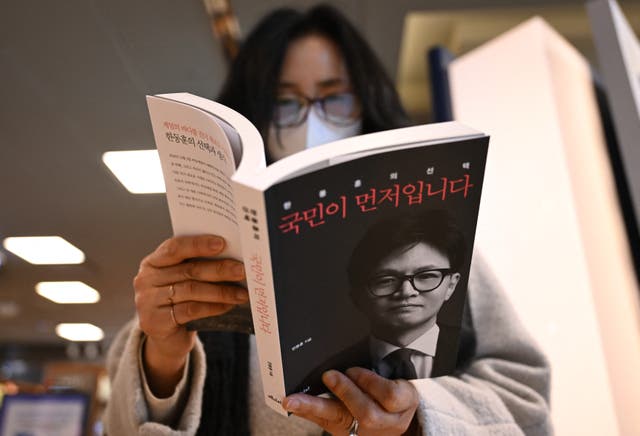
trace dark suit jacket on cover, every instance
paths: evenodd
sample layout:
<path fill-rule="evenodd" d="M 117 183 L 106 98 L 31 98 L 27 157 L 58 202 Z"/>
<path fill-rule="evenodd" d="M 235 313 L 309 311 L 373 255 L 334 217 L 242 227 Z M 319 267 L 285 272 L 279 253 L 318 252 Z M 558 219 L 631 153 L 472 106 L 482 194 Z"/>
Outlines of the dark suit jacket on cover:
<path fill-rule="evenodd" d="M 347 348 L 335 354 L 312 370 L 296 387 L 292 392 L 304 392 L 313 395 L 317 395 L 328 391 L 321 381 L 321 377 L 324 372 L 331 369 L 343 372 L 348 368 L 356 366 L 374 370 L 369 348 L 369 336 L 366 336 Z M 456 367 L 458 350 L 458 329 L 445 325 L 439 325 L 440 330 L 432 370 L 431 377 L 436 377 L 451 374 Z"/>

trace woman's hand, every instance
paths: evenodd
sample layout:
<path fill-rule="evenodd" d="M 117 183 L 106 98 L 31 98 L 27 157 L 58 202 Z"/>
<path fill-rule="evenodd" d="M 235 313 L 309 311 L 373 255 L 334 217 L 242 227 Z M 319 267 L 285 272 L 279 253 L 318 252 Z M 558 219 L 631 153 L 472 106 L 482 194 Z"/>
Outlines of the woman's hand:
<path fill-rule="evenodd" d="M 181 377 L 187 355 L 195 344 L 195 332 L 186 330 L 183 324 L 196 319 L 223 314 L 237 305 L 248 302 L 248 293 L 246 289 L 230 283 L 245 280 L 243 263 L 232 260 L 202 260 L 220 254 L 224 247 L 224 240 L 216 235 L 172 237 L 158 246 L 156 250 L 142 260 L 138 273 L 134 279 L 135 301 L 140 327 L 147 337 L 144 348 L 143 357 L 148 384 L 157 397 L 166 397 L 172 394 Z"/>
<path fill-rule="evenodd" d="M 323 382 L 337 398 L 330 399 L 302 394 L 294 394 L 284 399 L 283 406 L 286 410 L 317 424 L 333 435 L 348 435 L 355 418 L 359 424 L 357 434 L 361 436 L 378 435 L 388 436 L 417 433 L 418 426 L 414 417 L 418 404 L 418 394 L 412 384 L 405 380 L 389 380 L 363 368 L 350 368 L 343 374 L 337 371 L 328 371 L 323 374 Z"/>

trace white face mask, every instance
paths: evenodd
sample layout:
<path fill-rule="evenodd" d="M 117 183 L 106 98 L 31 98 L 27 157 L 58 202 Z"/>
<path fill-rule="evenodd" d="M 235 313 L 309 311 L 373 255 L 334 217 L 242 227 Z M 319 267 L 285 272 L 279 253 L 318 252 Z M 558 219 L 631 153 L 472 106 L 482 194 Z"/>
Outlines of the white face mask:
<path fill-rule="evenodd" d="M 337 126 L 332 124 L 316 115 L 314 108 L 311 108 L 305 122 L 297 126 L 279 129 L 272 125 L 270 126 L 268 135 L 267 148 L 272 159 L 277 160 L 302 150 L 360 134 L 362 121 L 358 120 L 347 126 Z"/>

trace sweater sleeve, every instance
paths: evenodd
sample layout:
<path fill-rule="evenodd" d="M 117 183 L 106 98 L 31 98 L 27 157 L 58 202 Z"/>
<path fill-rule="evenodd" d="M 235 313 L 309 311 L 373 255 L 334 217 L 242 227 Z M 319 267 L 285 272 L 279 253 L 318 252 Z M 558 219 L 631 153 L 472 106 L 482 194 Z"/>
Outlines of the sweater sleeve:
<path fill-rule="evenodd" d="M 144 335 L 138 326 L 136 318 L 123 327 L 112 343 L 107 358 L 107 368 L 111 382 L 111 395 L 104 416 L 105 434 L 109 436 L 117 435 L 164 436 L 183 436 L 195 434 L 199 424 L 201 411 L 202 395 L 206 369 L 204 352 L 201 343 L 197 342 L 189 357 L 189 368 L 186 383 L 186 402 L 183 409 L 170 413 L 177 415 L 175 426 L 150 421 L 151 415 L 145 394 L 143 380 L 139 363 L 139 352 Z"/>
<path fill-rule="evenodd" d="M 469 281 L 468 296 L 477 343 L 476 352 L 468 368 L 461 375 L 416 380 L 412 381 L 420 394 L 418 417 L 424 435 L 452 434 L 459 435 L 513 435 L 544 436 L 552 434 L 549 404 L 550 369 L 547 361 L 519 322 L 506 297 L 486 269 L 475 256 Z"/>
<path fill-rule="evenodd" d="M 172 395 L 166 398 L 159 398 L 154 395 L 149 386 L 146 377 L 143 364 L 143 355 L 144 343 L 147 337 L 143 337 L 138 352 L 138 366 L 145 399 L 149 413 L 150 421 L 171 425 L 177 420 L 179 414 L 184 408 L 186 402 L 188 390 L 187 383 L 189 376 L 188 372 L 190 363 L 189 355 L 187 356 L 186 363 L 181 378 Z"/>

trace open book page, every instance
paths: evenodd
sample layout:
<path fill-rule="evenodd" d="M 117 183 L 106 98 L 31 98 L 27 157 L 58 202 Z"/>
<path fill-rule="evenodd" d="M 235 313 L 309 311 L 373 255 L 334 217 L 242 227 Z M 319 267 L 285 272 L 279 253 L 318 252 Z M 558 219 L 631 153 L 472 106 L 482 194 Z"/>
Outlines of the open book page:
<path fill-rule="evenodd" d="M 266 167 L 266 160 L 262 138 L 260 134 L 253 124 L 242 115 L 226 106 L 210 100 L 187 93 L 169 93 L 156 96 L 191 106 L 196 110 L 204 111 L 213 115 L 225 132 L 231 144 L 236 160 L 236 169 L 235 176 L 241 173 L 254 175 Z"/>
<path fill-rule="evenodd" d="M 178 235 L 214 233 L 225 238 L 227 247 L 221 256 L 242 260 L 235 204 L 238 194 L 233 192 L 230 176 L 245 167 L 248 172 L 258 171 L 266 166 L 264 151 L 260 134 L 248 120 L 238 113 L 218 103 L 186 93 L 176 93 L 147 97 L 154 133 L 162 164 L 174 233 Z M 222 315 L 193 321 L 187 324 L 187 328 L 198 330 L 220 330 L 253 333 L 253 326 L 250 308 L 246 303 Z"/>
<path fill-rule="evenodd" d="M 214 116 L 194 109 L 185 104 L 149 96 L 147 100 L 156 143 L 161 160 L 173 230 L 175 235 L 215 234 L 224 237 L 226 241 L 226 249 L 222 256 L 242 260 L 232 185 L 230 179 L 236 168 L 233 150 L 224 131 Z"/>

